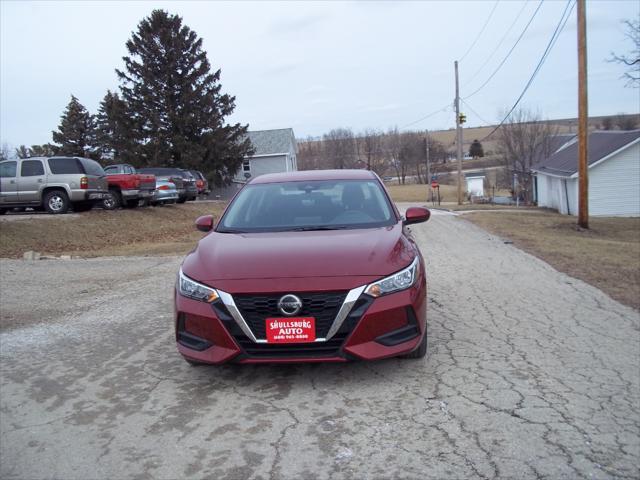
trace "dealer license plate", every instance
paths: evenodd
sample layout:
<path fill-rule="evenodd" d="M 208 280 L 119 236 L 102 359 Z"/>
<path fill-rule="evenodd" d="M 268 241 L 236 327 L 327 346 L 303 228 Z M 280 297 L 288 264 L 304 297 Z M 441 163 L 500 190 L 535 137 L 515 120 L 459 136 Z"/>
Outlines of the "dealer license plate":
<path fill-rule="evenodd" d="M 266 334 L 268 343 L 299 343 L 314 342 L 316 338 L 315 321 L 315 317 L 291 317 L 287 318 L 266 318 Z"/>

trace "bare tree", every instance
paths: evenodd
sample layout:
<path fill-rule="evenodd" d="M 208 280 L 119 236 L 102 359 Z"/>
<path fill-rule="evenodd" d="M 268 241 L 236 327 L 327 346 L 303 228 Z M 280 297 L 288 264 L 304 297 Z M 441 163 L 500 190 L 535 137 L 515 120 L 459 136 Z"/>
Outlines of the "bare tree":
<path fill-rule="evenodd" d="M 298 141 L 298 152 L 297 157 L 299 170 L 311 170 L 328 168 L 324 161 L 323 152 L 323 145 L 321 140 L 311 137 L 307 137 L 307 139 L 303 141 Z"/>
<path fill-rule="evenodd" d="M 5 142 L 6 143 L 2 143 L 2 145 L 0 148 L 0 160 L 5 160 L 10 158 L 10 149 L 9 145 Z"/>
<path fill-rule="evenodd" d="M 620 130 L 634 130 L 638 123 L 638 116 L 633 115 L 629 115 L 621 113 L 614 117 L 613 122 Z"/>
<path fill-rule="evenodd" d="M 402 143 L 401 135 L 396 127 L 388 130 L 384 137 L 384 148 L 395 171 L 399 184 L 405 184 L 406 177 L 408 166 L 401 155 Z"/>
<path fill-rule="evenodd" d="M 629 67 L 622 77 L 627 80 L 626 86 L 636 88 L 640 87 L 640 18 L 633 20 L 627 20 L 623 22 L 626 26 L 626 31 L 625 35 L 633 44 L 633 48 L 628 55 L 618 55 L 612 52 L 609 60 L 610 62 L 621 63 L 626 66 Z"/>
<path fill-rule="evenodd" d="M 387 160 L 384 145 L 383 133 L 374 129 L 365 129 L 363 133 L 358 137 L 358 153 L 361 160 L 367 165 L 367 169 L 371 170 L 380 175 L 383 174 L 387 167 Z"/>
<path fill-rule="evenodd" d="M 323 135 L 323 146 L 324 154 L 327 160 L 332 167 L 338 169 L 350 168 L 354 166 L 356 159 L 356 144 L 354 135 L 351 129 L 347 128 L 337 128 Z"/>
<path fill-rule="evenodd" d="M 541 121 L 540 114 L 524 108 L 517 109 L 509 116 L 508 121 L 500 129 L 497 136 L 498 150 L 505 162 L 506 170 L 510 179 L 515 173 L 518 177 L 518 182 L 525 201 L 530 201 L 532 192 L 531 167 L 536 161 L 550 155 L 554 137 L 558 132 L 557 127 L 548 122 Z"/>

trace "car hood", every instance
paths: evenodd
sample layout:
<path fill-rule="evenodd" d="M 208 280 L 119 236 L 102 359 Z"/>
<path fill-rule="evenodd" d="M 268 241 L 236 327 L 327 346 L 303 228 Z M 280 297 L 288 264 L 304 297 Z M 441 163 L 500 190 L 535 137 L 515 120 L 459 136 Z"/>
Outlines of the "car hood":
<path fill-rule="evenodd" d="M 187 276 L 206 283 L 224 280 L 335 277 L 356 276 L 364 277 L 368 276 L 381 277 L 395 272 L 407 266 L 416 255 L 415 248 L 403 234 L 402 225 L 399 223 L 393 226 L 370 229 L 236 234 L 211 232 L 199 242 L 198 246 L 183 262 L 183 271 Z"/>

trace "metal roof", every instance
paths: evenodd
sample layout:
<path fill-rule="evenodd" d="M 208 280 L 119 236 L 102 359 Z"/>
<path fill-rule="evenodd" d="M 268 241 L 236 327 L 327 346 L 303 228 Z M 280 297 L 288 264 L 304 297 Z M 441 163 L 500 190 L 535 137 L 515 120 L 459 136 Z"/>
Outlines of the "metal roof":
<path fill-rule="evenodd" d="M 589 134 L 588 141 L 588 165 L 590 166 L 599 161 L 616 151 L 621 149 L 640 139 L 640 130 L 633 130 L 631 131 L 595 131 Z M 578 167 L 578 142 L 573 142 L 562 148 L 561 148 L 551 155 L 539 161 L 532 166 L 532 170 L 542 173 L 565 177 L 569 177 L 577 173 Z M 566 141 L 561 145 L 566 145 Z"/>
<path fill-rule="evenodd" d="M 284 153 L 296 153 L 296 143 L 294 134 L 292 128 L 252 131 L 247 132 L 248 137 L 252 144 L 255 150 L 254 156 L 279 154 Z"/>

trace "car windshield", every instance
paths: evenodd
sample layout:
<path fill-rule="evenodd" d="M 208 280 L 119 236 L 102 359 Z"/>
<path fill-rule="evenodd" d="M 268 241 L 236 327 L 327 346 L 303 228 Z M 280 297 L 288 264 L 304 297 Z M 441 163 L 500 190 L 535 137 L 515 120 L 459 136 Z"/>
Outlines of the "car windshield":
<path fill-rule="evenodd" d="M 289 182 L 247 185 L 236 197 L 219 223 L 217 231 L 231 233 L 347 229 L 383 227 L 394 224 L 397 220 L 387 197 L 379 183 L 374 180 L 339 180 L 337 181 L 319 181 Z"/>

